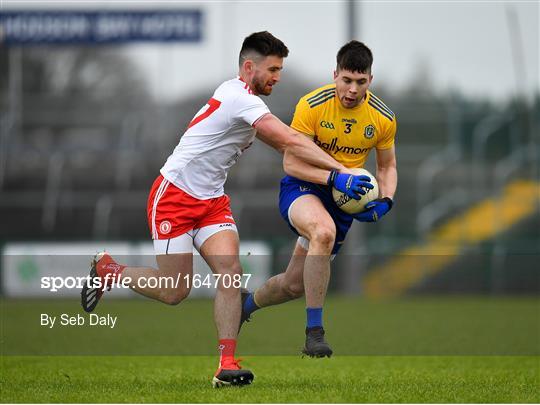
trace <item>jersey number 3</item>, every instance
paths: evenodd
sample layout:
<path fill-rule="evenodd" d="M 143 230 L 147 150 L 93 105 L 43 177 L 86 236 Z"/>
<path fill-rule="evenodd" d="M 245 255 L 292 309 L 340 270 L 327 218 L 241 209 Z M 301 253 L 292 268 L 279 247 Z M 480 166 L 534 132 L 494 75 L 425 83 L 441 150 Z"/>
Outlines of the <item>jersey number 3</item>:
<path fill-rule="evenodd" d="M 190 123 L 188 127 L 188 129 L 200 122 L 211 115 L 214 112 L 218 109 L 221 104 L 221 102 L 213 98 L 212 98 L 207 101 L 208 108 L 195 117 L 194 118 Z"/>

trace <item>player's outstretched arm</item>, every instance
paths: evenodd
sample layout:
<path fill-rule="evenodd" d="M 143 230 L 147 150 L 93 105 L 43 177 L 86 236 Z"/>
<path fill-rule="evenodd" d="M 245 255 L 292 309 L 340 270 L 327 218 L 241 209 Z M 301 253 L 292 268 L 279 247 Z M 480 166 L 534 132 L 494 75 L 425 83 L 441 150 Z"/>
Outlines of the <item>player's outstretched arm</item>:
<path fill-rule="evenodd" d="M 303 160 L 298 158 L 295 154 L 291 153 L 289 149 L 284 151 L 283 166 L 285 173 L 298 179 L 317 184 L 326 185 L 331 171 L 326 169 L 322 169 L 311 164 L 307 163 Z M 349 173 L 351 172 L 345 168 L 339 172 L 345 173 Z"/>
<path fill-rule="evenodd" d="M 268 113 L 263 116 L 253 124 L 257 132 L 257 137 L 275 149 L 283 153 L 287 150 L 291 154 L 295 156 L 299 159 L 318 168 L 329 170 L 345 170 L 345 167 L 323 151 L 309 139 L 305 136 L 289 127 L 272 114 Z"/>
<path fill-rule="evenodd" d="M 332 186 L 352 198 L 358 200 L 360 199 L 360 195 L 364 195 L 366 193 L 365 189 L 372 189 L 373 187 L 368 176 L 361 175 L 355 176 L 346 168 L 340 172 L 322 169 L 305 162 L 286 150 L 284 154 L 284 158 L 283 162 L 284 170 L 287 174 L 296 178 L 313 183 Z"/>

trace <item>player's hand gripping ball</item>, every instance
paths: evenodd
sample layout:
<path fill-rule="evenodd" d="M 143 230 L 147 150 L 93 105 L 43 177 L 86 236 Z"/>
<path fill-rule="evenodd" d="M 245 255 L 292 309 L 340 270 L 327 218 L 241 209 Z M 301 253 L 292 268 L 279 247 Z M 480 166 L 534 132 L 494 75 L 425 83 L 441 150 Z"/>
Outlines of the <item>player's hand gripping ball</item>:
<path fill-rule="evenodd" d="M 390 197 L 385 197 L 376 199 L 366 204 L 365 211 L 351 215 L 356 219 L 361 222 L 375 222 L 379 220 L 384 215 L 389 212 L 393 205 L 393 201 Z"/>
<path fill-rule="evenodd" d="M 360 184 L 359 188 L 356 192 L 354 198 L 350 192 L 346 193 L 339 190 L 335 183 L 332 191 L 333 197 L 336 204 L 340 209 L 349 214 L 356 214 L 365 211 L 368 203 L 377 199 L 379 195 L 379 190 L 377 182 L 375 178 L 368 170 L 361 168 L 355 168 L 350 170 L 356 178 L 363 180 Z M 347 176 L 344 174 L 340 174 L 340 176 Z"/>

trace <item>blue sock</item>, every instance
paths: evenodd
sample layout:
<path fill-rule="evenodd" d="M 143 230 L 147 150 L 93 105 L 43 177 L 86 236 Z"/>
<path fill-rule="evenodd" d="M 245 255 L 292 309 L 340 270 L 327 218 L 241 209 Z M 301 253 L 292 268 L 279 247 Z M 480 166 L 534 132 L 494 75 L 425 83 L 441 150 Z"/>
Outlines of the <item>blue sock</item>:
<path fill-rule="evenodd" d="M 306 308 L 307 316 L 307 328 L 320 327 L 322 327 L 322 308 Z"/>
<path fill-rule="evenodd" d="M 245 302 L 244 303 L 243 310 L 249 314 L 250 314 L 259 309 L 261 308 L 257 306 L 254 300 L 254 294 L 252 293 L 250 293 Z"/>

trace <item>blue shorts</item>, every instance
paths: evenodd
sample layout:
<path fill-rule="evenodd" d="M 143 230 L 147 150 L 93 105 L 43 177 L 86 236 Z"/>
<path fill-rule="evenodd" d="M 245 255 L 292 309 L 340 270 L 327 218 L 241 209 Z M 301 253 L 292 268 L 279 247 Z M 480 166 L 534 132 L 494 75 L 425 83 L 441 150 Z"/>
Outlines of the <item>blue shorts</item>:
<path fill-rule="evenodd" d="M 353 217 L 339 209 L 334 202 L 331 191 L 331 187 L 316 184 L 300 180 L 294 177 L 286 176 L 281 180 L 279 202 L 280 213 L 291 229 L 297 234 L 301 236 L 290 222 L 288 214 L 290 206 L 299 197 L 305 195 L 314 195 L 319 198 L 334 221 L 336 228 L 336 239 L 332 251 L 335 256 L 344 242 L 347 233 L 353 221 Z"/>

